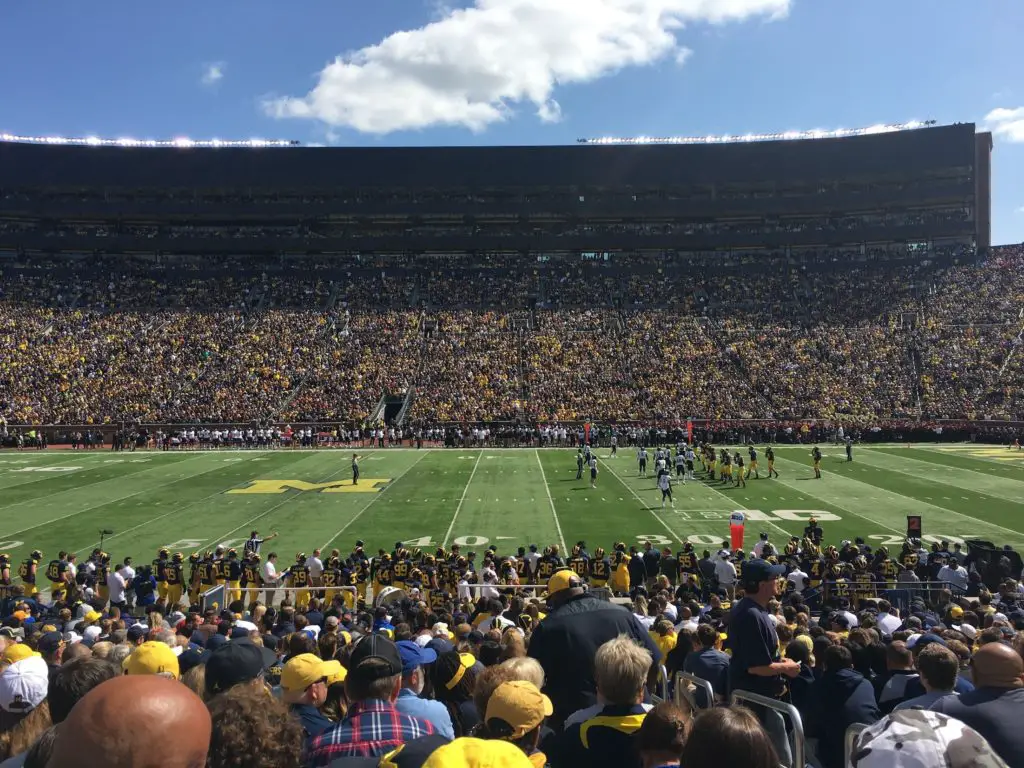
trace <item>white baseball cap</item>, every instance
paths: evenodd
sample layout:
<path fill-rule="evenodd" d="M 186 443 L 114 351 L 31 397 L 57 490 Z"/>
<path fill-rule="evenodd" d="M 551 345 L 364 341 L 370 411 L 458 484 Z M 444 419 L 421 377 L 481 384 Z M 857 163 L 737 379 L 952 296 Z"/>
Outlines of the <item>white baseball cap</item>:
<path fill-rule="evenodd" d="M 0 674 L 0 708 L 7 712 L 16 713 L 26 713 L 34 709 L 45 700 L 48 690 L 48 668 L 46 663 L 40 656 L 32 656 L 12 664 Z"/>

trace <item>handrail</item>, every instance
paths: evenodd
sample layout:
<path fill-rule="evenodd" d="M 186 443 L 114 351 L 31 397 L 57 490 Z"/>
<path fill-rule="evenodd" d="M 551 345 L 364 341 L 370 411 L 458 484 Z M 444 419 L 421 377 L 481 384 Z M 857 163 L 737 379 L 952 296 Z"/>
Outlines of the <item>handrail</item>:
<path fill-rule="evenodd" d="M 862 723 L 853 723 L 846 730 L 844 741 L 844 757 L 845 755 L 844 765 L 850 765 L 855 742 L 860 733 L 866 729 L 869 725 Z"/>
<path fill-rule="evenodd" d="M 663 664 L 659 665 L 658 678 L 656 685 L 660 698 L 664 701 L 670 699 L 670 682 L 666 666 Z"/>
<path fill-rule="evenodd" d="M 714 689 L 710 682 L 693 674 L 680 671 L 676 673 L 675 700 L 678 705 L 684 697 L 689 704 L 693 713 L 701 709 L 697 702 L 697 698 L 684 683 L 689 682 L 705 691 L 707 704 L 705 708 L 713 708 L 716 702 Z"/>
<path fill-rule="evenodd" d="M 731 696 L 730 703 L 734 705 L 739 702 L 748 702 L 777 712 L 785 717 L 789 717 L 793 731 L 792 748 L 792 767 L 797 768 L 802 768 L 806 765 L 805 756 L 805 736 L 801 717 L 797 709 L 793 706 L 780 701 L 747 691 L 739 690 L 733 690 Z"/>

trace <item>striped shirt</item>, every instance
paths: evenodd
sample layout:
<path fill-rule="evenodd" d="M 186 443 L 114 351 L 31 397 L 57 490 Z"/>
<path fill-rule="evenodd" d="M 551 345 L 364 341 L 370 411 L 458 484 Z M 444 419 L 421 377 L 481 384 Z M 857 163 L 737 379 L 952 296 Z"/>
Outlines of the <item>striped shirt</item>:
<path fill-rule="evenodd" d="M 346 718 L 311 741 L 305 764 L 313 768 L 323 768 L 339 757 L 372 757 L 381 756 L 406 742 L 436 732 L 432 723 L 424 719 L 399 712 L 390 701 L 366 700 L 352 705 Z"/>
<path fill-rule="evenodd" d="M 258 554 L 261 546 L 264 542 L 264 540 L 257 537 L 252 537 L 247 540 L 244 546 L 244 553 L 253 553 Z"/>

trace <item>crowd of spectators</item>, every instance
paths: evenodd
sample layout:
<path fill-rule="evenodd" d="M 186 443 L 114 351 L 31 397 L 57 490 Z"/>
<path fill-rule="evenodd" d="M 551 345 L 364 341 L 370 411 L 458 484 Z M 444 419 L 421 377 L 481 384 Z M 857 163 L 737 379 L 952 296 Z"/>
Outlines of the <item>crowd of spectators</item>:
<path fill-rule="evenodd" d="M 580 541 L 564 561 L 556 547 L 501 555 L 493 546 L 478 561 L 472 553 L 396 549 L 369 559 L 358 544 L 346 561 L 366 576 L 357 599 L 312 588 L 284 596 L 269 586 L 224 607 L 171 603 L 135 577 L 138 604 L 111 592 L 111 603 L 90 586 L 95 553 L 56 594 L 8 584 L 0 609 L 0 762 L 3 766 L 73 766 L 102 748 L 104 765 L 269 768 L 371 765 L 566 768 L 584 765 L 635 768 L 793 765 L 802 745 L 807 764 L 822 768 L 1004 767 L 1024 764 L 1024 588 L 1018 566 L 989 591 L 967 552 L 908 541 L 898 561 L 859 542 L 826 548 L 812 522 L 803 541 L 781 555 L 764 539 L 748 558 L 725 545 L 716 553 L 615 547 L 610 562 Z M 920 588 L 894 606 L 884 579 L 888 562 L 946 576 L 963 571 L 966 588 Z M 772 708 L 731 702 L 736 690 L 791 704 L 800 715 L 807 741 L 801 743 Z M 841 590 L 847 566 L 861 571 L 868 557 L 879 574 L 878 588 Z M 842 572 L 816 587 L 801 559 L 835 560 Z M 679 672 L 707 681 L 712 698 L 701 688 L 674 685 Z M 412 565 L 397 588 L 382 588 L 401 561 Z M 846 761 L 847 729 L 863 726 Z"/>
<path fill-rule="evenodd" d="M 1006 246 L 977 261 L 963 247 L 889 251 L 776 253 L 714 256 L 590 254 L 586 257 L 522 259 L 498 254 L 411 259 L 401 256 L 233 260 L 212 270 L 198 259 L 118 262 L 110 257 L 2 268 L 0 287 L 0 413 L 10 424 L 156 422 L 337 421 L 359 425 L 373 415 L 381 397 L 413 395 L 407 416 L 423 423 L 501 421 L 775 418 L 841 418 L 851 421 L 913 416 L 949 419 L 1024 417 L 1024 359 L 1018 353 L 1024 327 L 1024 246 Z"/>

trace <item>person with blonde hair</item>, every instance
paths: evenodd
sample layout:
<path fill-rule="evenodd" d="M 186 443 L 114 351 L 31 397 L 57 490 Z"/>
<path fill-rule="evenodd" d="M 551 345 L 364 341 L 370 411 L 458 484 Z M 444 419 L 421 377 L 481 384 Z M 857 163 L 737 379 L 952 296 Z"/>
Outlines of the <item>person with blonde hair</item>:
<path fill-rule="evenodd" d="M 535 659 L 528 657 L 517 657 L 506 660 L 499 666 L 510 669 L 515 675 L 514 679 L 532 682 L 539 689 L 543 689 L 545 681 L 544 671 L 539 662 Z"/>
<path fill-rule="evenodd" d="M 582 765 L 595 767 L 631 765 L 635 760 L 633 735 L 641 726 L 650 708 L 643 705 L 645 684 L 654 659 L 649 651 L 627 636 L 619 636 L 601 645 L 597 651 L 594 662 L 594 675 L 599 701 L 598 707 L 576 713 L 567 720 L 563 734 L 554 741 L 549 757 L 554 768 L 569 768 Z"/>

